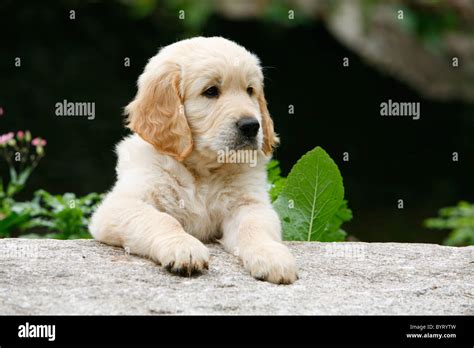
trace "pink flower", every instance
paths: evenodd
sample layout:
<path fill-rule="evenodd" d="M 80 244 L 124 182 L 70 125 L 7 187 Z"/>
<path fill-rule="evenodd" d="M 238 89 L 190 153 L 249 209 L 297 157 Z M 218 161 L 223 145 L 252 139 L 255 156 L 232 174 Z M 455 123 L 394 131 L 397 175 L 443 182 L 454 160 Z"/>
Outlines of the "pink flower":
<path fill-rule="evenodd" d="M 42 147 L 46 145 L 47 144 L 46 140 L 39 137 L 32 139 L 32 145 L 34 146 L 38 146 Z"/>
<path fill-rule="evenodd" d="M 0 106 L 0 117 L 4 114 L 4 110 L 3 107 Z"/>
<path fill-rule="evenodd" d="M 2 135 L 0 135 L 0 144 L 4 144 L 11 140 L 14 136 L 14 133 L 12 132 L 7 133 Z"/>
<path fill-rule="evenodd" d="M 19 131 L 18 130 L 17 135 L 18 140 L 22 140 L 24 137 L 24 133 L 23 131 Z"/>

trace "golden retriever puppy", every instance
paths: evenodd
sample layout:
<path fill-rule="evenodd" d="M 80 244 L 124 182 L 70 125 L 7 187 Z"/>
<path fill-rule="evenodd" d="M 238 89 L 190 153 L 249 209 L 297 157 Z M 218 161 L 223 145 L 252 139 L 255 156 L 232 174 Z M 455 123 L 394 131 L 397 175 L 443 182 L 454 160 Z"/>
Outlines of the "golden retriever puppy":
<path fill-rule="evenodd" d="M 279 217 L 273 209 L 267 191 L 266 165 L 278 140 L 275 134 L 264 96 L 263 77 L 258 58 L 236 43 L 220 37 L 198 37 L 178 42 L 161 49 L 158 54 L 150 59 L 138 81 L 138 91 L 135 98 L 126 108 L 128 127 L 135 133 L 118 143 L 117 182 L 91 218 L 90 232 L 97 240 L 111 245 L 124 247 L 132 253 L 148 257 L 175 273 L 187 276 L 208 269 L 209 253 L 204 243 L 218 240 L 228 252 L 238 256 L 253 277 L 275 283 L 289 284 L 297 280 L 297 270 L 294 259 L 282 241 Z"/>

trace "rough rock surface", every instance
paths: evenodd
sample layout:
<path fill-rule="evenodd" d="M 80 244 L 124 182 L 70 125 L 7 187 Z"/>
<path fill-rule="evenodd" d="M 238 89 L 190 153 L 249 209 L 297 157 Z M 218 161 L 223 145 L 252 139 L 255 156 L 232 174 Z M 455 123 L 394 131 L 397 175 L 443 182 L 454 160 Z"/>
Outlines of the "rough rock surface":
<path fill-rule="evenodd" d="M 338 314 L 416 314 L 420 315 L 439 314 L 474 314 L 474 247 L 458 248 L 424 244 L 369 243 L 288 243 L 300 267 L 299 280 L 292 285 L 275 285 L 252 279 L 242 267 L 237 258 L 226 253 L 217 245 L 209 245 L 212 257 L 209 272 L 193 279 L 173 276 L 150 260 L 126 254 L 123 249 L 107 246 L 92 240 L 59 241 L 54 240 L 4 239 L 0 243 L 0 314 L 243 314 L 310 314 L 315 315 Z"/>

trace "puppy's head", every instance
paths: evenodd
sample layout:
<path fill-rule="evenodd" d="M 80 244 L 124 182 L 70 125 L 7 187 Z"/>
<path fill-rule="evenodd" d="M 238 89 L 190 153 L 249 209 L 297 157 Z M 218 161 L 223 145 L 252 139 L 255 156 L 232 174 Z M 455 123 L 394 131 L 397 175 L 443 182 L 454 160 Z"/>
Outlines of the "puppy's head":
<path fill-rule="evenodd" d="M 278 140 L 273 129 L 273 124 L 266 105 L 263 88 L 263 76 L 257 57 L 233 42 L 219 37 L 207 38 L 199 37 L 178 42 L 164 48 L 155 56 L 151 58 L 138 82 L 138 92 L 135 98 L 125 109 L 128 116 L 128 127 L 154 146 L 159 152 L 167 154 L 181 161 L 194 151 L 207 157 L 215 157 L 218 152 L 227 148 L 232 150 L 249 149 L 261 150 L 269 156 Z"/>

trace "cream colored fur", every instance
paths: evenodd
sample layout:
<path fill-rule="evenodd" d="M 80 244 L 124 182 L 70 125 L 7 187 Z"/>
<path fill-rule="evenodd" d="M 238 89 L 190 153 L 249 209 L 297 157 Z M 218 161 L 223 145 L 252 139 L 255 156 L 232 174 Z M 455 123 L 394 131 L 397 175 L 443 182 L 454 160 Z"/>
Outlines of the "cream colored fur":
<path fill-rule="evenodd" d="M 275 283 L 292 283 L 298 278 L 294 258 L 281 242 L 281 228 L 279 219 L 270 202 L 267 190 L 266 164 L 277 141 L 263 95 L 263 77 L 257 57 L 233 42 L 219 37 L 207 38 L 199 37 L 178 42 L 164 48 L 150 60 L 139 79 L 137 96 L 127 107 L 128 125 L 135 133 L 118 143 L 117 182 L 92 217 L 89 231 L 98 240 L 111 245 L 127 248 L 132 253 L 151 258 L 171 271 L 184 275 L 201 272 L 209 266 L 209 251 L 203 243 L 218 241 L 230 252 L 238 256 L 252 276 Z M 257 137 L 257 166 L 251 166 L 247 163 L 219 163 L 217 153 L 224 148 L 235 146 L 237 139 L 235 123 L 242 117 L 250 115 L 258 119 L 260 127 Z M 207 98 L 202 95 L 204 89 L 214 85 L 220 89 L 219 98 Z M 250 86 L 253 94 L 247 93 Z"/>

